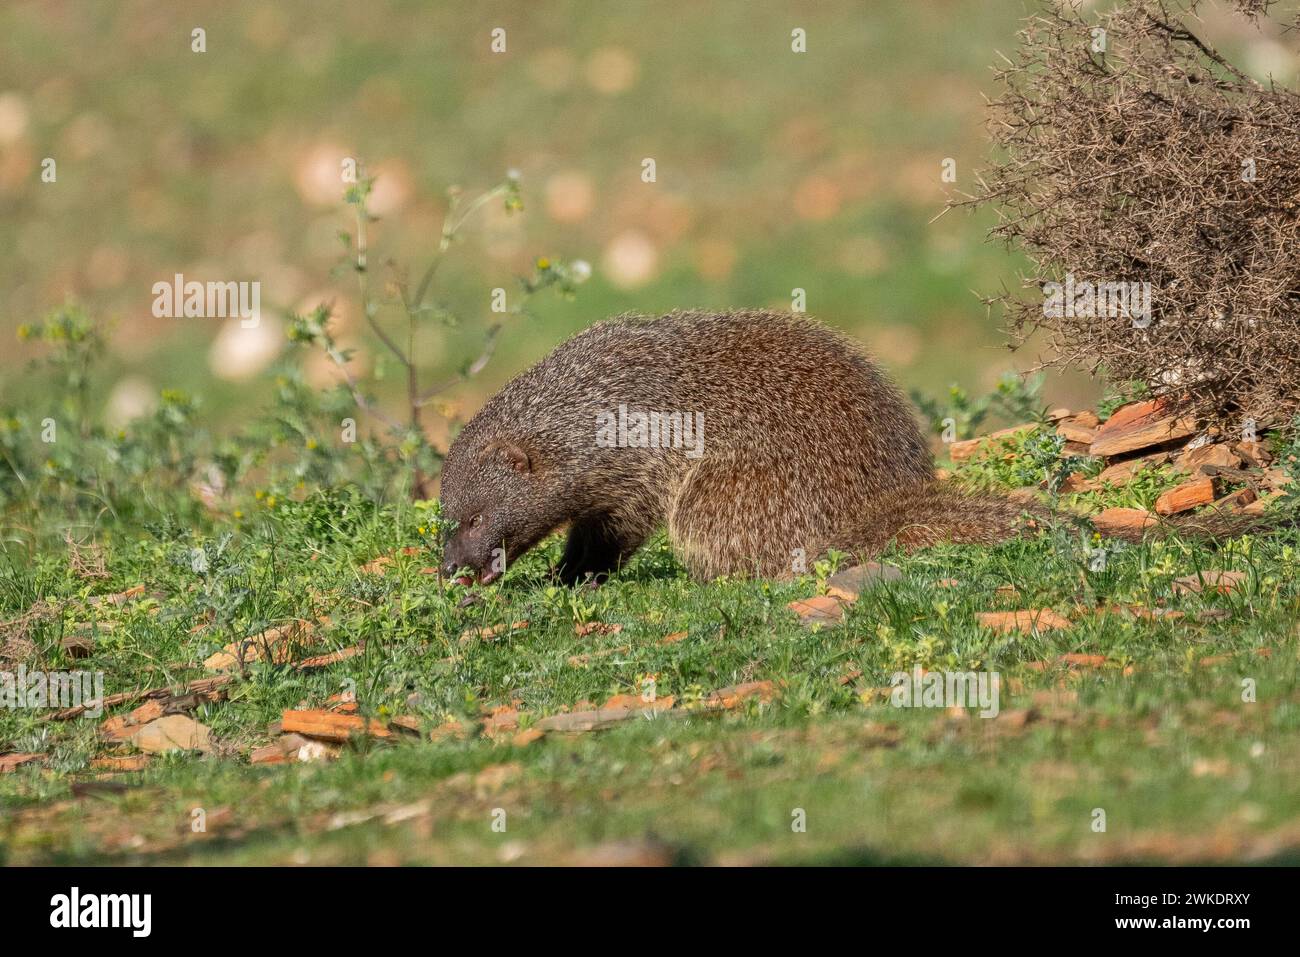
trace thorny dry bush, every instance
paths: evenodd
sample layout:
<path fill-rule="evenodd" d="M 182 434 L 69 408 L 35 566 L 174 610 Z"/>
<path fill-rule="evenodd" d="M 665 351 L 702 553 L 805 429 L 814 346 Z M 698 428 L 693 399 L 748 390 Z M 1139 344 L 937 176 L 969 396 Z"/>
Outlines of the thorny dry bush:
<path fill-rule="evenodd" d="M 1045 297 L 1006 292 L 992 300 L 1006 308 L 1015 342 L 1042 328 L 1055 355 L 1046 364 L 1074 364 L 1119 382 L 1138 381 L 1205 422 L 1239 430 L 1249 417 L 1261 424 L 1279 422 L 1300 407 L 1300 96 L 1288 89 L 1256 83 L 1194 33 L 1196 3 L 1179 7 L 1157 0 L 1134 0 L 1089 19 L 1072 5 L 1050 0 L 1046 12 L 1027 21 L 1016 57 L 995 70 L 1002 93 L 991 103 L 991 134 L 1005 154 L 980 180 L 976 194 L 955 205 L 995 203 L 1000 214 L 992 234 L 1024 249 L 1034 266 L 1023 285 L 1037 288 L 1072 277 L 1076 294 L 1083 283 L 1149 283 L 1150 309 L 1147 314 L 1087 315 L 1105 308 L 1045 309 Z M 1267 10 L 1263 0 L 1239 0 L 1237 10 L 1254 19 Z"/>

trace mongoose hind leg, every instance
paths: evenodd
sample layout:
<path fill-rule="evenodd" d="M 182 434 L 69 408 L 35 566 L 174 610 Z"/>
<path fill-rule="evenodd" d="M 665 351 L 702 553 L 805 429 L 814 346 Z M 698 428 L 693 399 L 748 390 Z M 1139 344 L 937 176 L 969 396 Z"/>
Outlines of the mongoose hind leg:
<path fill-rule="evenodd" d="M 557 577 L 565 586 L 573 586 L 590 578 L 598 583 L 603 581 L 638 549 L 646 537 L 642 533 L 623 527 L 609 515 L 597 514 L 576 520 L 571 526 L 564 553 L 556 570 Z"/>
<path fill-rule="evenodd" d="M 778 466 L 767 466 L 728 458 L 696 464 L 670 498 L 668 513 L 668 532 L 675 553 L 695 579 L 705 581 L 722 575 L 789 578 L 815 537 L 800 526 L 800 518 L 809 514 L 809 509 L 795 507 L 790 498 L 801 493 Z"/>

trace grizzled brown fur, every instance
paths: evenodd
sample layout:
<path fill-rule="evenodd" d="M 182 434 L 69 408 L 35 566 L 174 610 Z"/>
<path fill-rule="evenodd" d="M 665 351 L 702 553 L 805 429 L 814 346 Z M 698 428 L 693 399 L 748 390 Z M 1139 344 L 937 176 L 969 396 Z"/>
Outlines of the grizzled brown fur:
<path fill-rule="evenodd" d="M 558 574 L 566 583 L 602 576 L 625 562 L 656 528 L 666 526 L 675 552 L 697 579 L 736 574 L 785 578 L 832 547 L 861 557 L 877 553 L 895 537 L 907 547 L 940 541 L 993 542 L 1012 536 L 1026 508 L 1004 500 L 951 493 L 934 483 L 933 462 L 908 404 L 880 370 L 845 337 L 806 318 L 764 311 L 680 312 L 657 318 L 627 316 L 595 325 L 564 343 L 490 399 L 453 441 L 444 463 L 441 492 L 444 515 L 459 524 L 443 556 L 448 574 L 468 566 L 489 582 L 510 562 L 562 525 L 570 531 Z M 615 412 L 621 404 L 631 411 L 703 413 L 703 453 L 694 459 L 681 448 L 598 447 L 598 414 Z"/>

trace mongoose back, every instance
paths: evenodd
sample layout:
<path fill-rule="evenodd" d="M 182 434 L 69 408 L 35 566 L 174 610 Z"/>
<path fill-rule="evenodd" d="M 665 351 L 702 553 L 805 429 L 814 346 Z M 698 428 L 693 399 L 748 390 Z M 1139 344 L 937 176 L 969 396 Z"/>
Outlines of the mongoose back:
<path fill-rule="evenodd" d="M 677 312 L 657 318 L 627 316 L 596 324 L 565 342 L 491 398 L 455 438 L 444 461 L 441 488 L 443 516 L 457 524 L 443 557 L 446 573 L 471 568 L 483 584 L 496 579 L 505 566 L 562 525 L 570 530 L 557 575 L 565 584 L 606 575 L 628 559 L 654 530 L 665 525 L 675 553 L 697 579 L 736 574 L 789 578 L 831 548 L 862 556 L 879 553 L 892 539 L 913 546 L 939 541 L 993 542 L 1013 535 L 1026 507 L 997 498 L 973 498 L 935 484 L 932 459 L 909 405 L 891 382 L 849 339 L 807 318 L 761 310 L 720 313 Z"/>

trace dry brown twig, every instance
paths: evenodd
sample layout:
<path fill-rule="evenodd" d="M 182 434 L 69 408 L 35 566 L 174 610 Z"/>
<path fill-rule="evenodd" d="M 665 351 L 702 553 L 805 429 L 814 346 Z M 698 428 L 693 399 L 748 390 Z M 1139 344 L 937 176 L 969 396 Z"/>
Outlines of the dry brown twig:
<path fill-rule="evenodd" d="M 73 575 L 83 580 L 97 580 L 108 579 L 110 576 L 106 568 L 105 556 L 102 546 L 93 542 L 86 544 L 75 541 L 69 532 L 65 532 L 65 542 L 67 547 L 69 568 Z"/>

